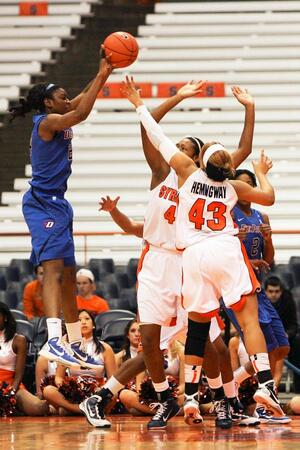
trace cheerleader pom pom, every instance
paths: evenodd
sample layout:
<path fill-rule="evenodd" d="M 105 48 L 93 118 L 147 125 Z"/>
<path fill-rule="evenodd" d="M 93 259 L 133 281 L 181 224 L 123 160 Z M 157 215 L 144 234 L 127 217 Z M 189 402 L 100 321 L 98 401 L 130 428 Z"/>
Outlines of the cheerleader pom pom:
<path fill-rule="evenodd" d="M 255 403 L 253 396 L 256 391 L 258 387 L 258 383 L 256 379 L 257 378 L 252 377 L 243 381 L 239 387 L 239 399 L 243 406 L 246 408 L 250 405 L 254 403 Z"/>
<path fill-rule="evenodd" d="M 14 415 L 14 414 L 16 410 L 16 402 L 15 393 L 11 391 L 11 387 L 8 383 L 4 382 L 0 382 L 0 417 L 8 417 Z"/>
<path fill-rule="evenodd" d="M 152 403 L 157 403 L 158 401 L 157 395 L 153 386 L 152 381 L 150 377 L 147 377 L 141 384 L 139 394 L 139 400 L 141 404 L 144 404 L 148 406 Z M 178 385 L 176 381 L 173 377 L 169 376 L 168 375 L 167 380 L 169 384 L 169 388 L 171 392 L 172 397 L 177 398 L 177 393 Z"/>
<path fill-rule="evenodd" d="M 96 379 L 89 377 L 66 377 L 63 382 L 61 386 L 59 387 L 59 391 L 66 399 L 72 403 L 77 404 L 81 403 L 85 399 L 91 396 L 99 386 Z"/>
<path fill-rule="evenodd" d="M 42 393 L 45 388 L 45 387 L 50 385 L 51 386 L 55 386 L 56 388 L 55 380 L 55 376 L 53 375 L 49 376 L 47 376 L 42 379 L 40 387 L 41 387 Z"/>

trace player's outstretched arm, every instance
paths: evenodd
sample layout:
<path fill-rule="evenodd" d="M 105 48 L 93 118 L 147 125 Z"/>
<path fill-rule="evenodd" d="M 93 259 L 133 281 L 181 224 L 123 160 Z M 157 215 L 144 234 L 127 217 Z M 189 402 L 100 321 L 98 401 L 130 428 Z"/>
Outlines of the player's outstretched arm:
<path fill-rule="evenodd" d="M 240 139 L 239 143 L 239 147 L 231 154 L 233 161 L 235 169 L 251 154 L 252 150 L 253 135 L 254 131 L 255 117 L 255 103 L 253 98 L 249 92 L 245 89 L 238 86 L 232 86 L 232 92 L 236 99 L 243 105 L 245 109 L 245 113 L 244 126 Z"/>
<path fill-rule="evenodd" d="M 266 176 L 268 172 L 272 167 L 272 163 L 271 159 L 264 154 L 264 150 L 261 150 L 260 160 L 252 163 L 253 165 L 254 171 L 259 182 L 259 187 L 254 188 L 248 184 L 244 182 L 237 180 L 231 180 L 229 181 L 233 186 L 236 191 L 237 195 L 239 199 L 260 204 L 266 206 L 270 206 L 274 204 L 275 198 L 275 193 L 273 187 L 269 181 Z"/>
<path fill-rule="evenodd" d="M 138 237 L 143 237 L 143 223 L 137 222 L 131 219 L 117 208 L 117 204 L 120 198 L 119 196 L 114 199 L 112 199 L 108 196 L 102 197 L 99 203 L 99 211 L 107 211 L 111 216 L 114 222 L 124 231 L 129 234 L 132 234 Z"/>
<path fill-rule="evenodd" d="M 98 93 L 102 88 L 113 69 L 109 59 L 110 55 L 101 59 L 98 72 L 86 93 L 83 94 L 79 103 L 76 108 L 64 114 L 48 114 L 46 119 L 41 122 L 40 128 L 42 134 L 53 133 L 75 125 L 86 119 L 91 111 L 97 97 Z"/>
<path fill-rule="evenodd" d="M 141 125 L 141 134 L 144 154 L 148 164 L 152 172 L 151 189 L 152 189 L 162 182 L 168 174 L 170 169 L 169 165 L 148 138 L 147 134 L 142 124 Z M 158 122 L 171 110 L 184 99 L 195 96 L 202 91 L 205 81 L 190 81 L 190 82 L 181 87 L 175 95 L 169 98 L 157 107 L 152 110 L 151 114 L 155 121 Z"/>
<path fill-rule="evenodd" d="M 193 160 L 183 153 L 179 151 L 175 144 L 164 134 L 162 129 L 158 123 L 153 118 L 140 97 L 140 91 L 136 89 L 133 77 L 126 76 L 126 81 L 122 83 L 122 92 L 135 107 L 140 121 L 144 127 L 151 142 L 159 151 L 165 160 L 177 173 L 180 178 L 180 184 L 182 184 L 189 175 L 197 169 L 197 167 Z"/>

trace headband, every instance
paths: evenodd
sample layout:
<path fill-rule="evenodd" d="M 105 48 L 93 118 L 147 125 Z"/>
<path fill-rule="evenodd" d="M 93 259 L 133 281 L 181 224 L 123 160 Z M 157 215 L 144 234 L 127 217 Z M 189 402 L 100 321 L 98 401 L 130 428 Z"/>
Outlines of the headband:
<path fill-rule="evenodd" d="M 45 89 L 45 91 L 47 91 L 51 89 L 51 88 L 55 86 L 55 84 L 51 83 L 47 85 Z"/>
<path fill-rule="evenodd" d="M 226 150 L 224 146 L 220 144 L 213 144 L 206 150 L 203 157 L 202 156 L 203 163 L 206 168 L 207 164 L 207 163 L 209 159 L 212 155 L 213 154 L 218 151 L 222 150 L 222 151 Z"/>
<path fill-rule="evenodd" d="M 199 153 L 200 153 L 202 147 L 201 146 L 199 138 L 198 138 L 191 136 L 186 136 L 185 139 L 189 139 L 193 141 L 197 145 Z"/>

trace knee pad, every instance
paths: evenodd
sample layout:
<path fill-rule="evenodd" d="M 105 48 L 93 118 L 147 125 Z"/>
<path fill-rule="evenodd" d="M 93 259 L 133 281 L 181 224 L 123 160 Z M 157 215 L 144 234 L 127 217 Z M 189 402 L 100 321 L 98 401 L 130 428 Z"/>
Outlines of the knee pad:
<path fill-rule="evenodd" d="M 185 347 L 185 355 L 192 355 L 197 356 L 203 358 L 206 341 L 208 337 L 209 333 L 210 326 L 210 322 L 202 323 L 193 321 L 190 319 L 188 319 L 188 329 L 186 342 Z"/>

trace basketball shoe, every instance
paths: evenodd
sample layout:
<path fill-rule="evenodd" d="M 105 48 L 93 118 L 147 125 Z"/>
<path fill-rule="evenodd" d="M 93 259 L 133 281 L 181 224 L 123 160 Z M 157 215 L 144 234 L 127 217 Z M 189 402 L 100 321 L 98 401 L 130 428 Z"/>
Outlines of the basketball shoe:
<path fill-rule="evenodd" d="M 185 422 L 189 425 L 198 424 L 203 422 L 203 420 L 201 416 L 199 408 L 198 393 L 197 393 L 193 395 L 186 395 L 185 393 L 184 400 L 183 410 L 184 412 L 184 418 Z"/>
<path fill-rule="evenodd" d="M 92 426 L 99 428 L 107 428 L 111 427 L 111 423 L 107 420 L 105 416 L 104 409 L 107 404 L 110 400 L 110 398 L 103 398 L 98 395 L 93 395 L 82 402 L 79 405 L 80 410 L 84 413 L 87 420 Z"/>
<path fill-rule="evenodd" d="M 154 403 L 149 406 L 153 409 L 158 407 L 157 411 L 150 421 L 148 422 L 147 427 L 149 430 L 162 429 L 166 428 L 168 420 L 175 416 L 179 413 L 180 409 L 175 399 L 171 397 L 162 403 Z"/>

